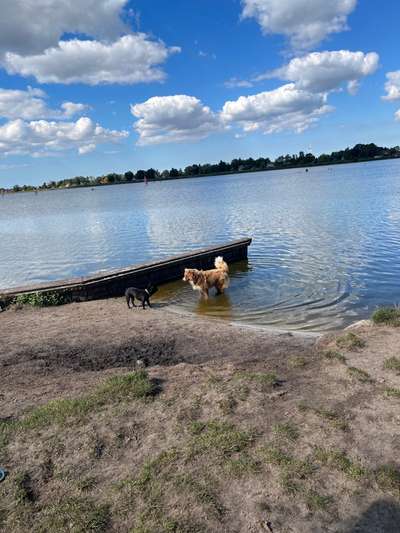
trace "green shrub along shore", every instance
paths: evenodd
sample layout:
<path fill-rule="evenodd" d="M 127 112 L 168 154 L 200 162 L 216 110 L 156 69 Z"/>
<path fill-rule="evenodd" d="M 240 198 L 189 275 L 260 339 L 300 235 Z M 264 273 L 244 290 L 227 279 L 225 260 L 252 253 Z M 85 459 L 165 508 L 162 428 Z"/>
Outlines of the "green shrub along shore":
<path fill-rule="evenodd" d="M 140 169 L 135 173 L 130 170 L 124 173 L 111 173 L 97 177 L 89 176 L 78 176 L 71 178 L 46 182 L 39 186 L 27 185 L 15 185 L 9 189 L 0 189 L 4 193 L 33 191 L 96 186 L 164 180 L 236 173 L 241 173 L 315 166 L 361 162 L 396 158 L 400 157 L 400 147 L 396 146 L 391 148 L 383 147 L 371 144 L 358 144 L 351 148 L 326 154 L 322 154 L 317 157 L 310 153 L 288 154 L 279 156 L 273 162 L 269 157 L 249 158 L 245 159 L 236 158 L 229 162 L 221 161 L 216 164 L 193 164 L 181 169 L 173 168 L 160 171 L 153 168 L 145 170 Z"/>

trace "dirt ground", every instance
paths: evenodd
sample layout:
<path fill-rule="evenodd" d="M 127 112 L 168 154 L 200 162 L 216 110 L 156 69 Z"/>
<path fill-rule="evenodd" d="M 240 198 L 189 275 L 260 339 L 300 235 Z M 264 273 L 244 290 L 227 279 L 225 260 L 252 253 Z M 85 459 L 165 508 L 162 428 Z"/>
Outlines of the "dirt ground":
<path fill-rule="evenodd" d="M 288 352 L 307 353 L 312 347 L 318 335 L 274 332 L 272 330 L 243 327 L 229 323 L 187 316 L 166 310 L 163 304 L 154 304 L 151 310 L 134 309 L 128 311 L 124 299 L 110 299 L 55 307 L 11 309 L 0 314 L 0 333 L 1 343 L 0 362 L 1 374 L 8 385 L 0 391 L 0 408 L 2 413 L 13 414 L 29 406 L 33 406 L 64 394 L 75 394 L 101 379 L 112 368 L 133 368 L 137 359 L 143 360 L 147 366 L 161 365 L 170 366 L 181 362 L 194 363 L 225 360 L 236 361 L 286 357 Z"/>
<path fill-rule="evenodd" d="M 252 328 L 179 315 L 161 306 L 152 310 L 127 311 L 122 298 L 42 309 L 8 310 L 0 314 L 1 355 L 0 428 L 0 464 L 9 474 L 0 485 L 0 530 L 10 532 L 128 532 L 135 533 L 182 532 L 357 533 L 400 533 L 400 328 L 364 324 L 323 337 Z M 134 371 L 138 359 L 147 369 Z"/>

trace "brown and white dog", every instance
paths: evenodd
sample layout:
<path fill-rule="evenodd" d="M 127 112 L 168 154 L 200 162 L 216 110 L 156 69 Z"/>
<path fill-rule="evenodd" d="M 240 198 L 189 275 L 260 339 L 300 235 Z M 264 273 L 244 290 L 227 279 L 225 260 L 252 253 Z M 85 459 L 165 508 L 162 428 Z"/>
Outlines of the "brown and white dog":
<path fill-rule="evenodd" d="M 222 257 L 216 257 L 214 264 L 216 268 L 208 270 L 186 269 L 184 271 L 183 281 L 189 282 L 194 290 L 199 290 L 204 298 L 208 299 L 208 292 L 210 288 L 215 287 L 218 294 L 222 294 L 224 290 L 229 287 L 229 267 Z"/>

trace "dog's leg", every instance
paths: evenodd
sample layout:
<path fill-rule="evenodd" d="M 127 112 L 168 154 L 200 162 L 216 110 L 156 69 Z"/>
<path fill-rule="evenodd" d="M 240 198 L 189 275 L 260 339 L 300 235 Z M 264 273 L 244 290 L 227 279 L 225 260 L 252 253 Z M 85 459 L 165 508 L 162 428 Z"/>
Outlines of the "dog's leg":
<path fill-rule="evenodd" d="M 208 289 L 203 289 L 201 292 L 201 293 L 205 300 L 207 300 L 209 296 Z"/>
<path fill-rule="evenodd" d="M 128 308 L 131 309 L 130 300 L 131 302 L 131 297 L 130 295 L 126 295 L 126 300 Z"/>
<path fill-rule="evenodd" d="M 143 299 L 142 304 L 143 309 L 145 309 L 145 307 L 146 299 Z"/>
<path fill-rule="evenodd" d="M 151 308 L 153 307 L 151 306 L 149 298 L 146 300 L 146 301 L 150 309 Z"/>

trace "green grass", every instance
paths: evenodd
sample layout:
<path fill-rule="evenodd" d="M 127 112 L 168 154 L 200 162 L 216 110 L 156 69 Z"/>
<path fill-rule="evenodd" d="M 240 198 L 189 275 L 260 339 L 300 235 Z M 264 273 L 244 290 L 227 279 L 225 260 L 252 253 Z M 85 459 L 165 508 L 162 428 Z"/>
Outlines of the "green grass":
<path fill-rule="evenodd" d="M 272 445 L 268 445 L 260 450 L 261 455 L 263 456 L 267 464 L 273 465 L 278 467 L 280 472 L 280 484 L 284 491 L 289 494 L 300 493 L 304 493 L 305 489 L 303 485 L 303 481 L 310 477 L 314 471 L 314 465 L 308 460 L 303 460 L 295 458 L 280 448 Z"/>
<path fill-rule="evenodd" d="M 396 372 L 394 373 L 400 374 L 400 358 L 394 356 L 384 360 L 384 369 L 390 370 Z"/>
<path fill-rule="evenodd" d="M 34 502 L 36 498 L 33 489 L 31 475 L 27 472 L 20 472 L 15 475 L 14 481 L 14 488 L 15 486 L 14 495 L 15 501 L 19 504 L 30 503 Z"/>
<path fill-rule="evenodd" d="M 372 319 L 375 324 L 384 324 L 392 326 L 400 326 L 400 308 L 394 307 L 383 307 L 376 310 L 372 315 Z"/>
<path fill-rule="evenodd" d="M 73 497 L 67 497 L 61 501 L 46 507 L 41 516 L 34 530 L 40 533 L 56 532 L 59 533 L 102 533 L 110 530 L 110 511 L 109 506 L 100 503 L 91 498 Z"/>
<path fill-rule="evenodd" d="M 244 477 L 259 473 L 261 469 L 261 465 L 260 461 L 252 457 L 245 453 L 243 453 L 237 458 L 228 458 L 224 463 L 224 468 L 226 472 L 234 477 Z"/>
<path fill-rule="evenodd" d="M 254 441 L 254 436 L 251 432 L 238 429 L 235 425 L 225 422 L 214 420 L 206 422 L 192 422 L 189 427 L 192 438 L 190 445 L 190 455 L 194 455 L 207 453 L 216 454 L 222 456 L 229 456 L 234 453 L 243 451 Z"/>
<path fill-rule="evenodd" d="M 335 361 L 339 362 L 343 364 L 346 364 L 346 357 L 338 351 L 336 350 L 327 350 L 323 352 L 324 357 L 329 360 L 331 361 Z"/>
<path fill-rule="evenodd" d="M 277 424 L 273 426 L 273 432 L 278 438 L 282 438 L 292 442 L 296 441 L 299 437 L 299 431 L 297 427 L 291 422 L 286 422 L 288 423 L 283 423 Z"/>
<path fill-rule="evenodd" d="M 8 422 L 0 422 L 0 451 L 7 446 L 12 435 L 17 431 L 39 429 L 55 424 L 63 426 L 71 419 L 82 419 L 92 412 L 97 411 L 108 403 L 119 402 L 136 399 L 144 399 L 154 394 L 154 386 L 145 371 L 136 372 L 112 377 L 96 388 L 93 392 L 79 398 L 54 400 L 29 412 L 21 419 Z"/>
<path fill-rule="evenodd" d="M 307 506 L 309 510 L 314 512 L 321 511 L 327 511 L 332 504 L 333 500 L 332 496 L 322 495 L 317 492 L 311 489 L 306 495 L 305 501 Z"/>
<path fill-rule="evenodd" d="M 400 469 L 392 465 L 383 465 L 375 471 L 375 477 L 377 484 L 381 490 L 389 492 L 399 497 L 400 497 Z"/>
<path fill-rule="evenodd" d="M 28 305 L 38 307 L 52 306 L 56 306 L 68 303 L 65 295 L 58 293 L 34 292 L 31 293 L 21 294 L 17 296 L 14 300 L 14 304 L 19 305 Z"/>
<path fill-rule="evenodd" d="M 352 479 L 359 480 L 367 475 L 367 470 L 357 463 L 351 460 L 343 451 L 337 450 L 329 450 L 322 448 L 316 448 L 314 456 L 317 461 L 336 470 L 343 472 L 347 476 Z"/>
<path fill-rule="evenodd" d="M 185 494 L 189 493 L 194 497 L 195 501 L 209 509 L 215 516 L 221 516 L 225 513 L 225 509 L 219 497 L 213 488 L 211 483 L 205 480 L 199 480 L 190 474 L 186 473 L 177 476 L 174 480 L 174 485 L 177 489 Z"/>
<path fill-rule="evenodd" d="M 385 388 L 384 395 L 388 398 L 393 398 L 400 399 L 400 389 L 398 388 L 391 388 L 387 387 L 389 388 Z"/>
<path fill-rule="evenodd" d="M 143 399 L 150 396 L 155 392 L 153 382 L 150 380 L 146 371 L 143 370 L 135 372 L 112 377 L 107 380 L 95 390 L 94 397 L 98 402 L 119 401 L 123 401 L 129 399 Z"/>
<path fill-rule="evenodd" d="M 371 377 L 369 373 L 363 370 L 356 367 L 347 367 L 347 372 L 349 375 L 351 377 L 362 383 L 373 383 L 374 379 Z"/>
<path fill-rule="evenodd" d="M 349 332 L 341 336 L 336 339 L 336 345 L 340 348 L 350 350 L 356 350 L 364 347 L 366 343 L 361 337 L 352 332 Z"/>

